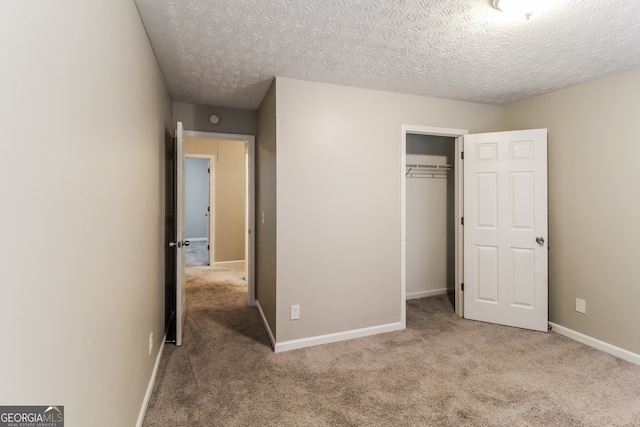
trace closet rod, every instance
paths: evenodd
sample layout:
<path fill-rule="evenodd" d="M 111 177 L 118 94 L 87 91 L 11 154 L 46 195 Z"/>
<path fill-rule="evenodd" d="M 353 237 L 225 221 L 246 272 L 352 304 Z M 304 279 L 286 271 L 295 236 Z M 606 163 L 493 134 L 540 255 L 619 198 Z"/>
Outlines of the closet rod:
<path fill-rule="evenodd" d="M 408 168 L 421 168 L 438 169 L 450 169 L 454 168 L 450 165 L 444 164 L 429 165 L 423 164 L 406 164 L 407 169 Z"/>
<path fill-rule="evenodd" d="M 440 164 L 436 165 L 412 164 L 406 164 L 406 171 L 405 176 L 411 178 L 434 178 L 439 177 L 446 178 L 447 171 L 454 169 L 449 165 L 444 165 Z"/>
<path fill-rule="evenodd" d="M 409 174 L 405 176 L 408 178 L 426 178 L 433 179 L 431 178 L 445 179 L 447 178 L 446 174 L 428 173 L 424 173 L 426 174 Z"/>

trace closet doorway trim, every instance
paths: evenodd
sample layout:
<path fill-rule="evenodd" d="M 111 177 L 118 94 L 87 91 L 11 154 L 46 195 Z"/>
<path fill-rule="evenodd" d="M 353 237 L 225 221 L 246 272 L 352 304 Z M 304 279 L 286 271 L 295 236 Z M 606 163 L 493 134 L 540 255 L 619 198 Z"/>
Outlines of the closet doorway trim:
<path fill-rule="evenodd" d="M 462 242 L 462 227 L 460 223 L 462 212 L 462 197 L 463 171 L 461 158 L 462 148 L 462 136 L 468 134 L 468 130 L 464 129 L 444 128 L 402 124 L 401 129 L 401 159 L 399 167 L 401 190 L 400 210 L 401 214 L 401 278 L 400 307 L 402 327 L 406 329 L 406 175 L 406 134 L 414 134 L 452 137 L 456 138 L 455 145 L 455 161 L 454 168 L 455 190 L 455 215 L 456 219 L 455 240 L 455 303 L 457 315 L 463 316 L 463 297 L 461 288 L 462 278 L 462 257 L 463 251 Z"/>

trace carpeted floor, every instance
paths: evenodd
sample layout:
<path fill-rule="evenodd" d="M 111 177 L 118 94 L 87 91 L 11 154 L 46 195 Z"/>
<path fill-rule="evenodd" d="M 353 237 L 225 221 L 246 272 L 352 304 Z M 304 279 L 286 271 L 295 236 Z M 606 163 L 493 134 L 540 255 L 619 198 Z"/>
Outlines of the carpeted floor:
<path fill-rule="evenodd" d="M 540 333 L 461 319 L 455 316 L 449 300 L 446 296 L 407 301 L 407 330 L 349 341 L 276 354 L 272 352 L 256 309 L 246 305 L 246 289 L 241 270 L 196 268 L 189 270 L 187 289 L 188 309 L 183 347 L 166 345 L 155 387 L 143 426 L 530 426 L 640 426 L 640 367 L 553 333 Z"/>

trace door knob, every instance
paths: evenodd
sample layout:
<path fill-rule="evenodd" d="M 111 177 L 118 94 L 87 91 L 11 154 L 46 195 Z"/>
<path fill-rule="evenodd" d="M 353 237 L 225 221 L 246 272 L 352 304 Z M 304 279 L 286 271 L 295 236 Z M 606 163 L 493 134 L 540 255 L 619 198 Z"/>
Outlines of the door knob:
<path fill-rule="evenodd" d="M 537 238 L 536 236 L 536 242 L 541 246 L 543 246 L 545 242 L 545 240 L 542 236 L 538 236 Z"/>
<path fill-rule="evenodd" d="M 190 245 L 190 241 L 186 240 L 184 240 L 183 242 L 182 240 L 182 245 L 185 246 L 185 247 Z"/>
<path fill-rule="evenodd" d="M 178 247 L 179 247 L 179 243 L 181 242 L 175 243 L 177 242 L 169 242 L 169 247 L 171 247 L 172 248 L 177 246 Z"/>

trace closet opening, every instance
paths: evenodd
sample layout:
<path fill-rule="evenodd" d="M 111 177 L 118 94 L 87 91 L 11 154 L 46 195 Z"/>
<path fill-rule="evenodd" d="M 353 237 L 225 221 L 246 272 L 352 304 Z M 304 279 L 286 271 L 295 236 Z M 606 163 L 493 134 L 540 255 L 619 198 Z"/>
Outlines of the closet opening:
<path fill-rule="evenodd" d="M 455 311 L 455 176 L 454 172 L 455 154 L 455 137 L 425 135 L 408 133 L 406 139 L 406 299 L 416 299 L 446 294 L 451 305 L 451 310 Z"/>
<path fill-rule="evenodd" d="M 463 315 L 462 298 L 462 190 L 461 136 L 468 132 L 461 129 L 446 129 L 404 125 L 402 132 L 402 187 L 401 191 L 402 231 L 401 260 L 402 264 L 401 295 L 402 320 L 406 327 L 406 300 L 434 297 L 439 298 L 441 305 L 461 316 Z"/>

